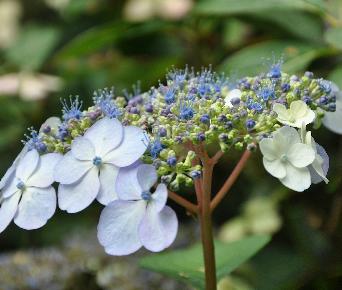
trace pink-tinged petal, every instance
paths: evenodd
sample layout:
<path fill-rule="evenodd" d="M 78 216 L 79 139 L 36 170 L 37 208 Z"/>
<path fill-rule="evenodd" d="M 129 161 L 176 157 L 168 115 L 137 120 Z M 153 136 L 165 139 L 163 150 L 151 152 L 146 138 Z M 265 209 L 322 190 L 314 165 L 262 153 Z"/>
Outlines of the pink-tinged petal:
<path fill-rule="evenodd" d="M 165 184 L 159 184 L 156 189 L 154 193 L 152 195 L 152 201 L 157 212 L 159 212 L 164 208 L 167 201 L 168 193 L 167 188 Z"/>
<path fill-rule="evenodd" d="M 157 182 L 158 178 L 157 172 L 154 166 L 152 165 L 147 164 L 143 164 L 138 167 L 137 176 L 139 184 L 143 192 L 144 191 L 150 191 L 150 190 L 155 183 Z"/>
<path fill-rule="evenodd" d="M 309 170 L 306 168 L 297 168 L 293 166 L 289 163 L 287 163 L 286 166 L 286 177 L 280 180 L 285 186 L 295 191 L 300 192 L 301 192 L 309 188 L 311 184 L 311 178 Z"/>
<path fill-rule="evenodd" d="M 137 161 L 144 153 L 147 148 L 144 142 L 145 138 L 143 130 L 137 127 L 133 126 L 124 127 L 124 136 L 122 142 L 119 147 L 118 147 L 107 154 L 104 159 L 105 161 L 113 164 L 119 167 L 125 167 L 130 165 Z"/>
<path fill-rule="evenodd" d="M 19 161 L 18 166 L 16 170 L 16 177 L 23 181 L 25 183 L 28 179 L 33 173 L 37 167 L 38 166 L 39 158 L 40 158 L 39 153 L 35 150 L 30 150 L 32 151 L 27 152 L 23 158 Z"/>
<path fill-rule="evenodd" d="M 56 194 L 55 190 L 52 186 L 48 186 L 50 187 L 44 188 L 30 187 L 26 189 L 22 195 L 16 215 L 14 219 L 15 224 L 24 229 L 29 230 L 37 229 L 45 225 L 55 212 L 56 208 Z"/>
<path fill-rule="evenodd" d="M 28 180 L 26 184 L 27 186 L 40 187 L 47 187 L 51 185 L 54 181 L 54 178 L 55 166 L 63 157 L 64 156 L 58 153 L 47 153 L 49 154 L 42 155 L 38 164 L 38 166 L 36 170 L 33 174 Z"/>
<path fill-rule="evenodd" d="M 90 161 L 82 161 L 75 158 L 70 151 L 65 155 L 63 157 L 56 165 L 55 168 L 54 177 L 55 181 L 60 183 L 63 184 L 71 184 L 76 182 L 82 177 L 93 167 L 94 167 L 93 163 Z"/>
<path fill-rule="evenodd" d="M 141 242 L 139 238 L 138 229 L 141 222 L 146 211 L 146 202 L 142 201 L 130 201 L 116 200 L 105 207 L 101 214 L 99 223 L 97 229 L 99 230 L 97 235 L 100 243 L 105 249 L 106 253 L 118 256 L 127 255 L 135 252 L 141 248 Z"/>
<path fill-rule="evenodd" d="M 28 151 L 28 146 L 24 146 L 24 147 L 15 160 L 11 166 L 2 178 L 0 182 L 0 190 L 4 188 L 7 184 L 8 181 L 9 183 L 11 179 L 12 180 L 15 175 L 15 173 L 17 166 L 19 162 Z"/>
<path fill-rule="evenodd" d="M 142 243 L 145 248 L 153 252 L 159 252 L 170 246 L 172 244 L 176 237 L 178 229 L 178 222 L 177 217 L 175 213 L 170 207 L 166 206 L 161 212 L 157 212 L 153 204 L 149 204 L 145 215 L 139 227 L 139 235 Z"/>
<path fill-rule="evenodd" d="M 95 199 L 99 192 L 100 188 L 100 183 L 98 173 L 98 168 L 95 167 L 90 170 L 79 180 L 75 183 L 66 185 L 60 184 L 58 191 L 58 200 L 59 208 L 68 212 L 69 213 L 75 213 L 81 211 L 90 205 Z"/>
<path fill-rule="evenodd" d="M 137 200 L 141 199 L 141 195 L 143 191 L 138 181 L 137 174 L 139 166 L 139 164 L 138 163 L 131 166 L 120 168 L 118 176 L 116 182 L 116 191 L 118 195 L 119 199 L 126 200 Z"/>
<path fill-rule="evenodd" d="M 311 164 L 312 164 L 315 158 L 315 152 L 312 148 L 311 146 L 305 144 L 299 143 L 292 145 L 289 149 L 286 155 L 289 161 L 294 166 L 298 168 L 302 168 L 306 167 Z"/>
<path fill-rule="evenodd" d="M 117 178 L 120 169 L 110 164 L 103 164 L 100 169 L 100 176 L 99 174 L 100 182 L 100 190 L 97 199 L 101 204 L 106 205 L 113 201 L 117 199 L 117 195 L 115 187 Z"/>
<path fill-rule="evenodd" d="M 95 149 L 93 144 L 86 138 L 82 137 L 78 137 L 73 140 L 71 147 L 71 151 L 73 156 L 77 159 L 84 161 L 91 161 L 94 159 L 95 155 Z"/>
<path fill-rule="evenodd" d="M 122 142 L 123 136 L 123 127 L 120 122 L 116 119 L 111 119 L 106 117 L 98 121 L 85 132 L 84 137 L 88 139 L 94 145 L 95 151 L 96 156 L 102 157 L 115 148 Z"/>
<path fill-rule="evenodd" d="M 19 200 L 21 196 L 21 194 L 18 190 L 16 193 L 9 198 L 3 200 L 0 205 L 0 233 L 4 231 L 13 219 L 17 211 Z"/>

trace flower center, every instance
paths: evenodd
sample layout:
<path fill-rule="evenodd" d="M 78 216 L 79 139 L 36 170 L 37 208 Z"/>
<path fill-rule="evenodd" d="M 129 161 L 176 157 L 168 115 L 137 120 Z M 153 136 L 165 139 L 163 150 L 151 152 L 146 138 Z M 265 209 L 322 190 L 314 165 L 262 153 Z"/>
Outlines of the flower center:
<path fill-rule="evenodd" d="M 150 201 L 152 198 L 152 194 L 148 191 L 144 191 L 146 192 L 142 192 L 141 197 L 142 199 L 146 201 Z"/>
<path fill-rule="evenodd" d="M 97 156 L 93 159 L 93 164 L 98 167 L 102 165 L 102 158 Z"/>
<path fill-rule="evenodd" d="M 285 162 L 289 159 L 288 158 L 286 154 L 282 154 L 282 156 L 280 158 L 281 162 Z"/>
<path fill-rule="evenodd" d="M 20 190 L 24 190 L 25 188 L 25 183 L 24 182 L 20 180 L 17 184 L 16 187 Z"/>

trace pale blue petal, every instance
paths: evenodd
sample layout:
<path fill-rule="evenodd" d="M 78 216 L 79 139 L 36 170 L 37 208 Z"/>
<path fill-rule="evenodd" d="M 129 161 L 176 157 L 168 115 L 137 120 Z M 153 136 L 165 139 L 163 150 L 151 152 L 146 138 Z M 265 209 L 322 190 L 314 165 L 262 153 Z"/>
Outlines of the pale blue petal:
<path fill-rule="evenodd" d="M 17 211 L 19 200 L 21 196 L 21 194 L 18 190 L 16 193 L 9 198 L 3 200 L 0 205 L 0 233 L 4 231 L 13 219 Z"/>
<path fill-rule="evenodd" d="M 143 130 L 137 127 L 133 126 L 124 127 L 124 136 L 122 142 L 120 146 L 108 153 L 104 158 L 105 161 L 113 164 L 119 167 L 125 167 L 130 165 L 137 161 L 143 154 L 147 148 L 144 142 L 145 138 Z"/>
<path fill-rule="evenodd" d="M 56 194 L 55 189 L 51 186 L 45 188 L 41 188 L 31 187 L 27 188 L 23 194 L 18 207 L 17 213 L 14 219 L 15 224 L 24 229 L 29 230 L 37 229 L 45 225 L 55 212 L 56 208 Z"/>
<path fill-rule="evenodd" d="M 42 155 L 38 164 L 38 166 L 36 170 L 33 174 L 28 180 L 26 184 L 27 186 L 40 187 L 47 187 L 51 185 L 54 181 L 54 178 L 55 166 L 63 157 L 64 156 L 58 153 L 47 153 L 49 154 Z"/>
<path fill-rule="evenodd" d="M 141 248 L 142 244 L 139 238 L 138 229 L 146 210 L 146 202 L 142 200 L 138 201 L 130 201 L 116 200 L 105 207 L 101 214 L 98 226 L 98 233 L 97 235 L 100 243 L 105 249 L 106 253 L 117 256 L 128 255 L 135 252 Z"/>
<path fill-rule="evenodd" d="M 158 177 L 157 172 L 154 166 L 152 165 L 147 164 L 143 164 L 139 166 L 138 169 L 137 175 L 138 181 L 143 192 L 144 191 L 150 191 L 150 190 L 152 187 L 157 181 Z"/>
<path fill-rule="evenodd" d="M 106 205 L 113 201 L 117 199 L 117 195 L 115 187 L 117 178 L 120 169 L 110 164 L 105 164 L 101 166 L 99 178 L 100 178 L 100 190 L 97 199 L 101 204 Z"/>
<path fill-rule="evenodd" d="M 27 152 L 19 162 L 16 171 L 16 177 L 18 178 L 25 183 L 35 170 L 37 168 L 39 160 L 40 157 L 38 152 L 36 150 L 32 150 L 28 152 Z"/>
<path fill-rule="evenodd" d="M 66 185 L 60 184 L 58 191 L 58 200 L 59 208 L 68 212 L 69 213 L 75 213 L 81 211 L 89 206 L 95 199 L 98 194 L 100 189 L 100 185 L 98 173 L 98 168 L 94 167 L 85 174 L 80 180 L 75 183 Z"/>
<path fill-rule="evenodd" d="M 76 137 L 72 143 L 71 147 L 72 155 L 77 159 L 84 161 L 91 161 L 94 159 L 95 155 L 95 149 L 93 144 L 87 138 L 81 137 Z"/>
<path fill-rule="evenodd" d="M 134 164 L 134 165 L 122 168 L 120 168 L 116 183 L 116 191 L 118 195 L 119 199 L 126 200 L 137 200 L 141 199 L 141 195 L 143 191 L 138 181 L 137 174 L 139 166 L 139 163 Z"/>
<path fill-rule="evenodd" d="M 18 191 L 18 187 L 17 186 L 20 181 L 20 180 L 15 177 L 14 174 L 12 174 L 11 179 L 8 180 L 5 187 L 1 190 L 2 197 L 4 198 L 8 198 L 14 194 L 14 193 Z"/>
<path fill-rule="evenodd" d="M 84 137 L 88 139 L 94 146 L 95 150 L 95 154 L 100 157 L 102 157 L 110 151 L 117 147 L 122 141 L 123 137 L 123 127 L 120 122 L 116 119 L 110 119 L 106 117 L 98 121 L 85 132 Z"/>
<path fill-rule="evenodd" d="M 55 181 L 64 184 L 71 184 L 76 182 L 87 172 L 93 167 L 94 167 L 93 163 L 90 161 L 82 161 L 77 159 L 73 156 L 71 151 L 69 151 L 57 164 L 55 167 L 54 177 Z"/>
<path fill-rule="evenodd" d="M 168 192 L 167 188 L 165 184 L 159 184 L 156 189 L 152 196 L 152 201 L 150 202 L 154 203 L 154 206 L 157 212 L 159 212 L 164 208 L 167 201 L 168 193 Z"/>
<path fill-rule="evenodd" d="M 153 205 L 149 204 L 145 215 L 139 227 L 139 235 L 142 243 L 145 248 L 153 252 L 159 252 L 165 249 L 171 245 L 175 239 L 177 234 L 178 228 L 178 222 L 177 217 L 175 213 L 170 207 L 166 206 L 161 212 L 157 212 Z"/>

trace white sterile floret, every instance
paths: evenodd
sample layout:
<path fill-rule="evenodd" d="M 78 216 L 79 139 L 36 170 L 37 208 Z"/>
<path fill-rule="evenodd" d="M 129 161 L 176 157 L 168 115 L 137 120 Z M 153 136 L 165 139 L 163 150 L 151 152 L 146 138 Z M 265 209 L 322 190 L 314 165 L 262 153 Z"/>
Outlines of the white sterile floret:
<path fill-rule="evenodd" d="M 165 205 L 167 200 L 167 187 L 163 184 L 159 184 L 153 194 L 150 189 L 157 181 L 157 173 L 155 169 L 152 165 L 142 165 L 136 164 L 131 167 L 120 169 L 117 181 L 116 187 L 119 199 L 107 205 L 101 214 L 98 229 L 98 238 L 100 243 L 108 254 L 120 256 L 131 254 L 138 250 L 143 246 L 147 249 L 154 252 L 159 252 L 170 246 L 176 237 L 178 226 L 178 221 L 175 212 L 169 207 Z"/>
<path fill-rule="evenodd" d="M 311 134 L 311 131 L 307 132 L 305 126 L 303 125 L 300 131 L 301 139 L 303 143 L 308 145 L 311 146 L 315 153 L 315 159 L 313 163 L 308 167 L 310 171 L 312 183 L 316 184 L 321 182 L 322 180 L 326 183 L 330 182 L 329 181 L 326 177 L 329 167 L 329 157 L 323 147 L 316 143 Z"/>
<path fill-rule="evenodd" d="M 236 99 L 240 99 L 242 94 L 242 92 L 238 89 L 234 89 L 230 91 L 229 92 L 225 99 L 225 105 L 228 107 L 233 107 L 232 100 Z"/>
<path fill-rule="evenodd" d="M 332 93 L 335 94 L 336 98 L 336 111 L 334 112 L 325 112 L 325 114 L 323 120 L 323 125 L 333 132 L 338 134 L 342 134 L 342 91 L 340 91 L 338 87 L 334 84 L 332 84 Z"/>
<path fill-rule="evenodd" d="M 315 118 L 315 113 L 308 107 L 306 103 L 300 100 L 299 100 L 291 102 L 289 110 L 287 109 L 285 105 L 277 103 L 273 105 L 273 111 L 277 113 L 278 116 L 277 119 L 280 123 L 294 127 L 299 128 L 301 128 L 302 124 L 308 125 L 308 124 L 312 123 Z"/>
<path fill-rule="evenodd" d="M 12 220 L 21 228 L 29 230 L 39 228 L 46 224 L 47 220 L 51 218 L 55 211 L 56 207 L 56 194 L 55 189 L 51 186 L 54 181 L 53 176 L 53 171 L 55 166 L 63 156 L 57 153 L 51 153 L 40 156 L 36 150 L 27 151 L 26 146 L 1 181 L 0 216 L 0 233 L 4 230 Z"/>
<path fill-rule="evenodd" d="M 314 162 L 316 153 L 311 146 L 302 143 L 299 135 L 296 129 L 286 126 L 279 129 L 273 133 L 273 138 L 265 138 L 260 141 L 260 149 L 263 155 L 263 163 L 266 170 L 272 175 L 280 180 L 284 185 L 293 190 L 301 192 L 308 188 L 311 184 L 311 178 L 308 166 Z"/>
<path fill-rule="evenodd" d="M 146 149 L 144 142 L 144 133 L 142 129 L 134 126 L 123 127 L 121 123 L 116 119 L 110 119 L 106 117 L 97 122 L 87 130 L 83 137 L 79 137 L 75 138 L 71 145 L 71 149 L 56 166 L 54 175 L 56 181 L 60 183 L 58 191 L 58 202 L 61 209 L 71 213 L 79 212 L 89 206 L 95 198 L 101 203 L 105 205 L 117 198 L 115 187 L 116 180 L 119 168 L 128 166 L 134 163 L 142 156 Z"/>

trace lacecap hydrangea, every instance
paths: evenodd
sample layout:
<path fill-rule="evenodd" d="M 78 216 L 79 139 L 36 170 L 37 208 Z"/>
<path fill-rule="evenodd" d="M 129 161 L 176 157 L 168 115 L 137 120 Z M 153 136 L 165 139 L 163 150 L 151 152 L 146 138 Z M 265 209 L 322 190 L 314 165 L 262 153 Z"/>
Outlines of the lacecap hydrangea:
<path fill-rule="evenodd" d="M 325 151 L 312 137 L 306 126 L 319 127 L 322 122 L 331 125 L 330 118 L 341 118 L 339 104 L 340 93 L 328 80 L 316 79 L 310 71 L 300 77 L 282 72 L 279 65 L 275 65 L 267 72 L 254 77 L 246 77 L 233 83 L 225 76 L 214 72 L 209 68 L 196 72 L 192 69 L 172 70 L 166 75 L 166 81 L 142 93 L 137 85 L 133 93 L 116 96 L 114 89 L 105 89 L 94 92 L 93 106 L 84 109 L 78 97 L 63 102 L 62 118 L 53 117 L 47 120 L 38 131 L 31 129 L 23 151 L 18 157 L 0 182 L 0 231 L 4 230 L 12 220 L 23 229 L 34 229 L 43 226 L 54 213 L 57 200 L 60 209 L 74 214 L 88 207 L 95 199 L 105 206 L 100 219 L 98 229 L 99 241 L 110 255 L 123 255 L 133 253 L 143 246 L 152 251 L 160 251 L 168 247 L 176 237 L 178 223 L 174 211 L 166 205 L 168 192 L 179 190 L 181 185 L 192 186 L 202 175 L 201 162 L 195 162 L 199 157 L 195 148 L 217 147 L 222 156 L 231 150 L 247 150 L 255 152 L 260 147 L 265 169 L 286 186 L 296 191 L 303 191 L 313 183 L 323 181 L 328 182 L 327 175 L 329 159 Z M 51 186 L 55 182 L 59 183 L 58 192 Z"/>

